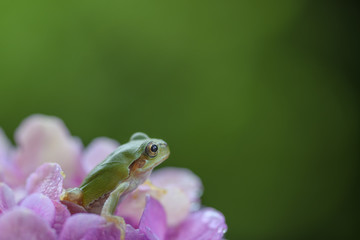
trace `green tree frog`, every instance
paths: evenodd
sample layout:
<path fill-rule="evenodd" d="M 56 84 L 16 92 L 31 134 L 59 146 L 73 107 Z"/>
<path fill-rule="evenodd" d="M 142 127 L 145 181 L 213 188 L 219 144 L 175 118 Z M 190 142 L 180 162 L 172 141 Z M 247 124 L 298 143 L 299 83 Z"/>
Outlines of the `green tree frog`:
<path fill-rule="evenodd" d="M 65 190 L 61 197 L 61 201 L 74 203 L 83 207 L 87 212 L 99 214 L 109 221 L 114 222 L 121 231 L 121 239 L 124 239 L 125 233 L 125 225 L 124 220 L 120 217 L 113 215 L 119 202 L 124 196 L 134 190 L 148 178 L 154 168 L 168 158 L 170 151 L 167 143 L 162 140 L 149 138 L 146 134 L 139 132 L 132 135 L 129 142 L 120 146 L 104 160 L 93 169 L 87 176 L 79 187 Z"/>

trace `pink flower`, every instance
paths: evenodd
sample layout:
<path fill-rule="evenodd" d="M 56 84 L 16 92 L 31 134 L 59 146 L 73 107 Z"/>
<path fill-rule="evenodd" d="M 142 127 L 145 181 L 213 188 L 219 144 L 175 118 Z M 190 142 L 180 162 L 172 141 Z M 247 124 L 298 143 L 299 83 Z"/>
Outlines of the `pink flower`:
<path fill-rule="evenodd" d="M 120 145 L 116 141 L 106 138 L 95 139 L 85 150 L 80 140 L 72 136 L 60 119 L 41 115 L 34 115 L 24 120 L 15 133 L 16 148 L 11 146 L 4 133 L 0 130 L 0 239 L 57 239 L 61 240 L 80 239 L 120 239 L 120 231 L 111 223 L 106 222 L 101 216 L 84 212 L 71 215 L 69 209 L 61 203 L 59 198 L 64 188 L 78 186 L 89 171 Z M 221 239 L 227 228 L 224 217 L 220 212 L 211 208 L 201 208 L 200 198 L 203 188 L 200 178 L 187 169 L 171 168 L 164 168 L 154 172 L 148 181 L 126 197 L 119 205 L 116 214 L 123 217 L 127 222 L 126 240 L 142 240 L 155 239 L 164 240 Z"/>

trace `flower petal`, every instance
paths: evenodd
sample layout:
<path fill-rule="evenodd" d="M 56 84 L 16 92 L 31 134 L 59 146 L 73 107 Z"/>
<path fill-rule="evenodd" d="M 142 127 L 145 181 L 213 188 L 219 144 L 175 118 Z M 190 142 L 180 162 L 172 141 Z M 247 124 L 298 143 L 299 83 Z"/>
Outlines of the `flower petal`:
<path fill-rule="evenodd" d="M 160 203 L 155 199 L 153 197 L 147 196 L 146 200 L 146 204 L 143 215 L 142 216 L 139 225 L 139 229 L 151 240 L 161 240 L 165 239 L 166 229 L 166 215 L 165 211 Z"/>
<path fill-rule="evenodd" d="M 191 202 L 195 204 L 193 207 L 199 207 L 200 196 L 202 195 L 203 190 L 203 186 L 200 178 L 191 171 L 187 169 L 171 167 L 167 167 L 154 171 L 150 177 L 153 184 L 161 188 L 170 189 L 175 187 L 179 188 L 185 192 L 189 197 Z"/>
<path fill-rule="evenodd" d="M 116 214 L 124 218 L 126 222 L 136 228 L 138 228 L 139 222 L 144 210 L 146 203 L 146 195 L 150 193 L 150 189 L 148 186 L 144 185 L 140 185 L 136 190 L 126 196 L 125 197 L 118 206 Z"/>
<path fill-rule="evenodd" d="M 9 153 L 10 145 L 9 141 L 6 136 L 2 129 L 0 127 L 0 162 L 5 161 L 7 160 Z"/>
<path fill-rule="evenodd" d="M 13 163 L 11 160 L 13 154 L 13 150 L 10 143 L 2 129 L 0 127 L 0 181 L 6 182 L 9 186 L 13 187 L 17 186 L 22 183 L 21 182 L 19 177 L 19 173 L 18 169 Z"/>
<path fill-rule="evenodd" d="M 71 136 L 64 124 L 61 120 L 55 117 L 40 115 L 33 115 L 23 121 L 22 123 L 16 131 L 15 136 L 16 143 L 18 144 L 19 148 L 16 153 L 15 157 L 16 165 L 22 170 L 24 179 L 37 168 L 36 167 L 46 162 L 54 162 L 59 163 L 67 176 L 65 183 L 69 184 L 78 176 L 76 176 L 81 169 L 79 160 L 81 145 L 79 141 Z"/>
<path fill-rule="evenodd" d="M 171 227 L 176 226 L 184 220 L 188 215 L 190 211 L 191 204 L 189 199 L 187 195 L 180 189 L 175 187 L 171 188 L 166 188 L 166 194 L 161 195 L 161 197 L 157 198 L 160 202 L 164 208 L 166 213 L 167 219 L 167 224 Z"/>
<path fill-rule="evenodd" d="M 138 229 L 134 229 L 131 225 L 127 225 L 126 228 L 125 240 L 148 240 L 144 233 L 143 233 Z"/>
<path fill-rule="evenodd" d="M 39 216 L 40 216 L 44 219 L 51 225 L 53 224 L 55 215 L 55 208 L 52 202 L 47 196 L 37 193 L 36 193 L 26 197 L 21 203 L 20 206 L 27 208 L 31 210 Z"/>
<path fill-rule="evenodd" d="M 133 227 L 137 228 L 141 216 L 144 210 L 146 201 L 145 200 L 146 195 L 150 195 L 159 201 L 162 205 L 165 210 L 166 214 L 167 224 L 172 227 L 177 225 L 183 221 L 189 214 L 191 205 L 190 200 L 186 194 L 179 187 L 167 188 L 166 190 L 154 187 L 151 187 L 146 184 L 142 184 L 135 191 L 126 196 L 122 202 L 119 205 L 117 209 L 117 215 L 121 216 L 125 219 L 127 223 L 131 224 Z"/>
<path fill-rule="evenodd" d="M 0 240 L 11 240 L 26 239 L 49 240 L 55 240 L 56 236 L 55 231 L 49 226 L 45 220 L 38 216 L 30 210 L 25 208 L 21 208 L 17 207 L 4 213 L 0 218 Z"/>
<path fill-rule="evenodd" d="M 109 240 L 116 239 L 116 240 L 120 239 L 120 230 L 116 228 L 116 226 L 112 223 L 108 223 L 105 219 L 98 215 L 92 214 L 83 213 L 79 213 L 71 216 L 66 222 L 60 235 L 59 240 Z"/>
<path fill-rule="evenodd" d="M 172 231 L 171 235 L 167 237 L 172 240 L 183 240 L 181 239 L 194 240 L 202 239 L 211 240 L 218 240 L 222 239 L 223 235 L 227 230 L 227 226 L 223 214 L 216 210 L 211 208 L 205 208 L 201 210 L 193 213 L 173 232 Z"/>
<path fill-rule="evenodd" d="M 59 200 L 60 195 L 61 195 L 64 177 L 63 177 L 61 168 L 58 164 L 54 163 L 46 163 L 38 167 L 35 172 L 31 174 L 27 180 L 26 185 L 26 189 L 28 194 L 35 193 L 41 193 L 47 196 L 51 199 L 55 200 Z"/>
<path fill-rule="evenodd" d="M 11 188 L 9 187 L 4 183 L 0 183 L 0 214 L 5 211 L 15 206 L 15 199 L 14 194 Z"/>
<path fill-rule="evenodd" d="M 85 171 L 85 173 L 89 173 L 92 169 L 102 161 L 119 146 L 119 143 L 114 140 L 108 138 L 102 137 L 100 138 L 94 139 L 86 149 L 83 156 L 82 161 L 83 167 Z"/>
<path fill-rule="evenodd" d="M 56 231 L 57 234 L 59 235 L 61 231 L 66 220 L 71 216 L 70 213 L 66 207 L 59 202 L 57 201 L 52 201 L 53 204 L 55 208 L 55 217 L 52 226 Z"/>

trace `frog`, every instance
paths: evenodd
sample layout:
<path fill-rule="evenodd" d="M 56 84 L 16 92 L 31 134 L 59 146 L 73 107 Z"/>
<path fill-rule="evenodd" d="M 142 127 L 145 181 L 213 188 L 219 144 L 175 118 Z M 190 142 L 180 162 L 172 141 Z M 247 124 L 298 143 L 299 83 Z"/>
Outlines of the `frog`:
<path fill-rule="evenodd" d="M 109 222 L 113 222 L 120 230 L 122 240 L 125 238 L 125 231 L 126 225 L 124 219 L 118 216 L 113 216 L 117 206 L 125 196 L 133 191 L 140 185 L 147 181 L 153 169 L 167 159 L 170 154 L 170 150 L 166 142 L 160 139 L 151 138 L 143 132 L 136 132 L 130 138 L 129 142 L 121 145 L 94 168 L 85 178 L 79 187 L 67 189 L 62 193 L 60 200 L 67 206 L 74 204 L 89 213 L 94 213 L 102 216 Z"/>

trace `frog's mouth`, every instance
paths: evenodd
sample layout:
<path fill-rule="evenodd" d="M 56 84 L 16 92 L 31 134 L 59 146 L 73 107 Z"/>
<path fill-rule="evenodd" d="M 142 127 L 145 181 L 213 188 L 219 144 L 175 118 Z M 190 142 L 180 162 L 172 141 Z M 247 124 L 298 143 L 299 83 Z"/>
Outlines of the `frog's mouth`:
<path fill-rule="evenodd" d="M 160 145 L 159 143 L 160 151 L 160 152 L 162 156 L 161 158 L 157 160 L 157 164 L 156 162 L 152 167 L 156 167 L 157 166 L 163 162 L 167 159 L 168 159 L 168 158 L 170 154 L 170 150 L 167 144 L 168 143 L 161 143 Z"/>

